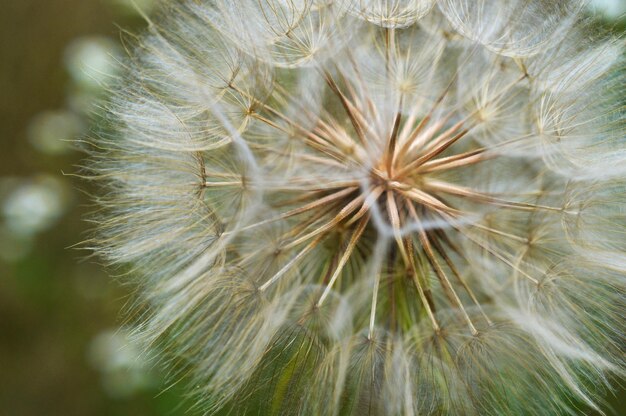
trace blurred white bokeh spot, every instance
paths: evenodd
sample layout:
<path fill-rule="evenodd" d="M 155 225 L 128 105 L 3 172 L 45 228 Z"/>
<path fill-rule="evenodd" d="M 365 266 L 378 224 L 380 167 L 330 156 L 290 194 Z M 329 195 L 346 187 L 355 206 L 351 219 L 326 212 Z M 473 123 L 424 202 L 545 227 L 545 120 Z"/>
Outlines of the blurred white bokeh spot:
<path fill-rule="evenodd" d="M 2 205 L 3 221 L 6 229 L 18 236 L 28 237 L 51 228 L 63 214 L 68 207 L 70 196 L 69 188 L 65 180 L 48 175 L 25 181 L 14 187 L 4 198 Z"/>
<path fill-rule="evenodd" d="M 65 50 L 65 65 L 76 87 L 89 90 L 100 90 L 107 84 L 118 71 L 118 63 L 120 52 L 118 44 L 109 38 L 100 36 L 92 36 L 74 39 Z"/>
<path fill-rule="evenodd" d="M 129 342 L 129 335 L 127 330 L 122 328 L 103 331 L 92 340 L 88 352 L 88 359 L 92 366 L 101 373 L 103 387 L 109 396 L 119 398 L 126 397 L 152 386 L 154 382 L 148 371 L 147 364 L 140 351 L 133 343 Z"/>
<path fill-rule="evenodd" d="M 71 141 L 76 139 L 84 129 L 82 119 L 75 114 L 69 111 L 63 110 L 58 111 L 48 111 L 40 113 L 31 120 L 28 130 L 28 137 L 34 148 L 43 153 L 51 155 L 58 155 L 66 153 L 72 149 Z"/>

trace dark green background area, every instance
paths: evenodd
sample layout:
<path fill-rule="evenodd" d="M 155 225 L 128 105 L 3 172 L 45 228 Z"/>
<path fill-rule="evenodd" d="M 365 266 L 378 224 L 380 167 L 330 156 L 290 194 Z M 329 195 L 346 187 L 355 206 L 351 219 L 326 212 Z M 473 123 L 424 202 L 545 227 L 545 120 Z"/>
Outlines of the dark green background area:
<path fill-rule="evenodd" d="M 0 416 L 111 416 L 174 415 L 193 414 L 182 400 L 184 393 L 178 388 L 167 389 L 156 369 L 143 368 L 145 380 L 141 387 L 124 394 L 111 394 L 102 370 L 90 360 L 90 352 L 98 335 L 122 325 L 120 312 L 129 300 L 129 290 L 107 275 L 102 267 L 85 252 L 70 247 L 86 238 L 87 225 L 83 219 L 88 209 L 88 199 L 78 189 L 88 186 L 62 173 L 75 172 L 82 155 L 73 151 L 54 156 L 37 151 L 28 140 L 28 125 L 40 111 L 64 109 L 67 105 L 71 81 L 63 62 L 67 44 L 80 36 L 103 35 L 117 42 L 121 27 L 139 30 L 143 23 L 137 18 L 111 6 L 111 0 L 2 0 L 0 11 L 0 180 L 27 181 L 44 174 L 68 183 L 69 196 L 66 210 L 53 227 L 37 234 L 27 255 L 14 261 L 0 261 Z M 625 392 L 607 398 L 619 415 L 626 415 Z M 122 386 L 131 382 L 132 374 L 121 371 L 114 380 Z M 4 193 L 0 186 L 0 207 Z"/>
<path fill-rule="evenodd" d="M 27 181 L 45 174 L 66 182 L 71 193 L 66 211 L 54 227 L 37 235 L 27 256 L 16 261 L 0 261 L 0 416 L 109 416 L 174 415 L 185 414 L 186 408 L 181 405 L 181 392 L 175 389 L 159 395 L 165 387 L 154 370 L 146 376 L 149 380 L 144 387 L 123 395 L 112 395 L 106 391 L 103 372 L 92 363 L 89 355 L 97 336 L 105 331 L 114 331 L 123 323 L 120 313 L 127 301 L 128 290 L 107 275 L 101 266 L 87 257 L 89 253 L 69 247 L 85 239 L 87 226 L 84 219 L 88 201 L 78 189 L 86 186 L 62 172 L 75 172 L 82 155 L 74 150 L 57 156 L 36 151 L 28 140 L 28 125 L 40 111 L 61 110 L 67 106 L 71 80 L 64 63 L 67 45 L 73 40 L 82 36 L 102 35 L 118 41 L 121 27 L 139 28 L 142 23 L 104 0 L 3 0 L 0 9 L 0 179 Z M 117 382 L 124 386 L 132 375 L 119 371 Z"/>

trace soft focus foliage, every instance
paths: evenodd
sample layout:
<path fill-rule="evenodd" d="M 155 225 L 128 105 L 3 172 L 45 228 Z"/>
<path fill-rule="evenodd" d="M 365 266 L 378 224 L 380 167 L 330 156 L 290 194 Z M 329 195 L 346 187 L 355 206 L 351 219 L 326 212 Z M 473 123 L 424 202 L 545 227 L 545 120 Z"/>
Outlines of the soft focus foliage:
<path fill-rule="evenodd" d="M 90 242 L 103 257 L 135 279 L 141 319 L 134 337 L 157 351 L 176 379 L 186 374 L 201 409 L 265 414 L 392 415 L 579 414 L 582 406 L 595 408 L 610 374 L 624 375 L 625 316 L 626 149 L 623 88 L 625 81 L 623 41 L 591 33 L 582 1 L 498 0 L 245 0 L 236 2 L 193 0 L 161 6 L 144 35 L 128 39 L 130 57 L 106 107 L 101 130 L 92 143 L 86 175 L 100 183 L 97 237 Z"/>

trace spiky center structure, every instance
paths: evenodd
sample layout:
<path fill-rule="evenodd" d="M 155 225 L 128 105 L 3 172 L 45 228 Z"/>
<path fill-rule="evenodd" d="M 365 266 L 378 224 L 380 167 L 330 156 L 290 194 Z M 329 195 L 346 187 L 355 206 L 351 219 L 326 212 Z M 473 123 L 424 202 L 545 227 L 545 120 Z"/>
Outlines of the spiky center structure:
<path fill-rule="evenodd" d="M 407 60 L 406 53 L 396 45 L 396 29 L 390 28 L 373 34 L 374 42 L 383 39 L 380 44 L 385 63 L 385 88 L 397 88 L 399 93 L 383 93 L 383 97 L 372 97 L 360 74 L 364 71 L 350 51 L 345 51 L 351 77 L 338 65 L 315 65 L 312 71 L 324 81 L 328 94 L 319 115 L 293 97 L 278 75 L 267 98 L 259 99 L 237 86 L 236 80 L 229 82 L 227 90 L 247 99 L 246 123 L 257 122 L 267 127 L 266 136 L 288 136 L 303 152 L 290 152 L 283 142 L 253 144 L 251 153 L 274 156 L 283 163 L 289 157 L 289 166 L 313 166 L 314 170 L 342 171 L 338 176 L 308 177 L 286 175 L 283 183 L 277 185 L 261 180 L 256 184 L 270 203 L 275 199 L 287 209 L 273 218 L 245 225 L 241 231 L 246 238 L 255 238 L 249 231 L 275 221 L 289 220 L 288 231 L 279 236 L 275 254 L 293 253 L 279 270 L 260 284 L 260 290 L 265 291 L 298 267 L 319 246 L 329 239 L 342 241 L 319 277 L 308 276 L 306 280 L 326 286 L 315 306 L 321 307 L 330 292 L 350 284 L 337 284 L 355 249 L 382 240 L 393 241 L 385 259 L 392 274 L 400 272 L 415 285 L 419 298 L 412 301 L 421 303 L 436 331 L 441 330 L 435 314 L 437 306 L 427 276 L 435 276 L 448 304 L 443 307 L 461 311 L 472 334 L 479 333 L 460 298 L 470 299 L 473 308 L 482 309 L 477 297 L 460 270 L 470 261 L 458 247 L 464 241 L 469 241 L 485 254 L 536 285 L 540 282 L 488 243 L 490 239 L 505 240 L 530 247 L 532 236 L 512 234 L 483 222 L 484 216 L 498 209 L 552 214 L 565 212 L 562 208 L 518 201 L 542 197 L 542 191 L 532 188 L 529 193 L 493 193 L 454 182 L 465 169 L 503 156 L 511 166 L 523 163 L 506 155 L 509 148 L 517 149 L 529 137 L 523 134 L 487 147 L 471 138 L 470 132 L 501 117 L 501 111 L 522 111 L 512 106 L 528 86 L 528 74 L 518 61 L 516 76 L 504 85 L 500 85 L 475 104 L 473 109 L 441 108 L 457 81 L 458 73 L 450 76 L 442 92 L 428 103 L 421 99 L 411 103 L 393 72 L 399 59 Z M 204 187 L 247 187 L 257 179 L 242 176 L 233 181 L 205 182 Z M 377 276 L 373 289 L 369 337 L 376 326 L 376 305 L 382 270 Z M 277 107 L 288 103 L 313 123 L 306 127 Z M 516 66 L 513 59 L 499 58 L 487 80 Z M 398 328 L 393 309 L 387 327 Z M 490 318 L 482 311 L 484 322 L 491 323 Z M 202 177 L 210 178 L 214 175 L 207 171 Z"/>

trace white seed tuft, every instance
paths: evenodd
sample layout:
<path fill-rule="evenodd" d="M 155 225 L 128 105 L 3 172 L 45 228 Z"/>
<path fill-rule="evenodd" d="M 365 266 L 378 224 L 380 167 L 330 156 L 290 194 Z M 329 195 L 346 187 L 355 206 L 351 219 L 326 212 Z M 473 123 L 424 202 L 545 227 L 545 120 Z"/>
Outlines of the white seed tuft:
<path fill-rule="evenodd" d="M 135 337 L 158 351 L 175 378 L 187 376 L 201 408 L 212 414 L 223 409 L 237 413 L 336 415 L 462 415 L 579 414 L 581 405 L 595 408 L 610 373 L 624 375 L 626 296 L 626 157 L 623 41 L 589 35 L 581 1 L 497 0 L 186 0 L 175 4 L 164 2 L 144 35 L 135 38 L 121 78 L 101 114 L 102 126 L 85 167 L 101 186 L 98 196 L 96 251 L 114 266 L 131 268 L 141 312 Z"/>

